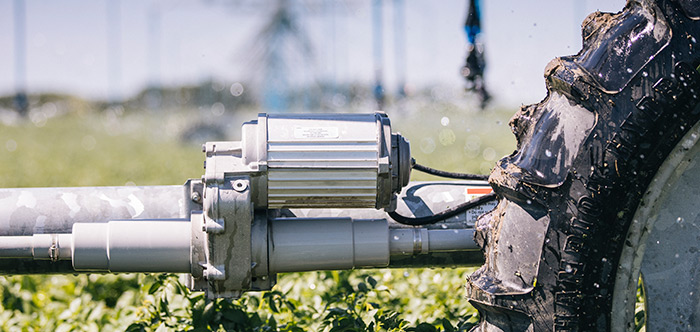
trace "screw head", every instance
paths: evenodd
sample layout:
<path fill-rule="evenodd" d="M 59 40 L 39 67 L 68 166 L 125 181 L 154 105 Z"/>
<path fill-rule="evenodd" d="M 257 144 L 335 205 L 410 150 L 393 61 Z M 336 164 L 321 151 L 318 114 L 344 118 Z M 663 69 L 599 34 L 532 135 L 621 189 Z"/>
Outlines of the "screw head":
<path fill-rule="evenodd" d="M 193 202 L 200 203 L 201 201 L 201 195 L 197 192 L 193 192 L 191 195 L 191 199 Z"/>

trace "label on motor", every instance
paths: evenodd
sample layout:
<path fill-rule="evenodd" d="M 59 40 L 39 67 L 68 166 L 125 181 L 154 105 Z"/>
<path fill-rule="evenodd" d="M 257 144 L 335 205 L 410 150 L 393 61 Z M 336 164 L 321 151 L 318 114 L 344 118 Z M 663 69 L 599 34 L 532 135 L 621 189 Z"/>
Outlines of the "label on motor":
<path fill-rule="evenodd" d="M 330 139 L 339 137 L 339 131 L 338 127 L 295 127 L 294 130 L 294 138 L 299 139 Z"/>

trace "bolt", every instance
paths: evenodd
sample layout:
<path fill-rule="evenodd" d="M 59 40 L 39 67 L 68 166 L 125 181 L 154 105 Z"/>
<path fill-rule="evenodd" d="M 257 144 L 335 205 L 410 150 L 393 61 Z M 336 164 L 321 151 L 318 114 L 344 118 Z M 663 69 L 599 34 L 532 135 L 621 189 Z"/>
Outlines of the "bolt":
<path fill-rule="evenodd" d="M 246 190 L 247 188 L 247 184 L 245 181 L 241 180 L 235 180 L 233 184 L 233 189 L 239 192 L 242 192 Z"/>
<path fill-rule="evenodd" d="M 193 202 L 200 203 L 201 201 L 201 195 L 197 192 L 193 192 L 191 195 L 191 199 Z"/>
<path fill-rule="evenodd" d="M 50 260 L 53 262 L 54 262 L 58 261 L 59 257 L 59 253 L 57 245 L 55 243 L 50 246 L 48 251 Z"/>

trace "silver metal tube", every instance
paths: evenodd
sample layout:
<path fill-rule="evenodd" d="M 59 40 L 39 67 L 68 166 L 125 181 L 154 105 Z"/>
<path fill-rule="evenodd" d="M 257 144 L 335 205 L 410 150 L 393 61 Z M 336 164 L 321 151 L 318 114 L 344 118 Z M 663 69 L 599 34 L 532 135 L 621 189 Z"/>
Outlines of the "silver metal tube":
<path fill-rule="evenodd" d="M 474 229 L 437 229 L 415 228 L 390 228 L 390 251 L 392 256 L 407 255 L 415 255 L 442 252 L 453 252 L 473 250 L 480 250 L 473 239 L 474 233 Z"/>
<path fill-rule="evenodd" d="M 362 267 L 383 267 L 392 266 L 394 261 L 403 266 L 412 265 L 409 261 L 414 260 L 416 266 L 440 266 L 440 264 L 431 265 L 430 262 L 449 262 L 449 265 L 473 265 L 481 262 L 481 253 L 473 239 L 473 229 L 467 229 L 390 228 L 390 224 L 385 219 L 377 220 L 354 220 L 350 218 L 329 218 L 283 218 L 270 220 L 268 224 L 268 251 L 269 273 L 361 268 Z M 252 243 L 260 242 L 261 232 L 256 232 Z M 454 253 L 462 259 L 449 260 L 448 256 Z M 263 257 L 258 248 L 255 255 Z"/>
<path fill-rule="evenodd" d="M 62 260 L 72 261 L 74 271 L 117 272 L 190 272 L 191 223 L 186 220 L 142 220 L 138 221 L 113 221 L 106 223 L 74 223 L 72 234 L 36 234 L 32 236 L 12 236 L 0 237 L 0 260 L 12 259 L 48 260 L 55 262 Z"/>
<path fill-rule="evenodd" d="M 402 266 L 439 266 L 451 260 L 440 253 L 471 254 L 463 257 L 479 262 L 478 248 L 474 242 L 472 229 L 391 228 L 385 219 L 375 220 L 344 218 L 280 218 L 257 223 L 251 240 L 255 265 L 255 276 L 261 276 L 284 272 L 382 267 L 398 264 Z M 72 234 L 37 234 L 30 236 L 0 238 L 0 258 L 26 258 L 36 260 L 72 260 L 74 270 L 80 272 L 191 272 L 192 224 L 186 220 L 134 220 L 130 221 L 113 221 L 106 223 L 74 223 Z M 466 263 L 453 260 L 449 265 L 462 265 Z M 435 265 L 429 262 L 442 262 Z"/>
<path fill-rule="evenodd" d="M 0 258 L 33 258 L 33 241 L 31 236 L 5 236 L 0 239 Z"/>
<path fill-rule="evenodd" d="M 32 236 L 32 255 L 35 260 L 49 260 L 53 262 L 60 260 L 71 260 L 72 242 L 72 238 L 71 234 L 36 234 Z"/>
<path fill-rule="evenodd" d="M 73 266 L 76 271 L 142 272 L 190 272 L 191 223 L 185 220 L 169 221 L 158 220 L 148 221 L 112 221 L 108 223 L 95 223 L 91 224 L 79 223 L 73 226 L 73 235 L 72 252 Z"/>
<path fill-rule="evenodd" d="M 399 228 L 390 230 L 390 251 L 392 256 L 401 255 L 411 255 L 426 254 L 429 252 L 428 241 L 428 229 L 424 228 Z"/>
<path fill-rule="evenodd" d="M 363 267 L 386 267 L 389 262 L 388 227 L 386 220 L 353 220 L 349 218 L 324 218 L 304 219 L 298 218 L 284 219 L 274 219 L 269 222 L 268 249 L 269 269 L 270 273 L 349 269 Z"/>
<path fill-rule="evenodd" d="M 165 219 L 182 217 L 180 206 L 184 204 L 183 186 L 146 186 L 144 187 L 85 187 L 63 188 L 22 188 L 0 189 L 0 236 L 30 236 L 35 234 L 70 233 L 74 223 L 91 223 L 122 219 Z"/>
<path fill-rule="evenodd" d="M 430 229 L 428 232 L 429 252 L 451 252 L 471 250 L 480 250 L 480 249 L 474 240 L 474 229 Z"/>

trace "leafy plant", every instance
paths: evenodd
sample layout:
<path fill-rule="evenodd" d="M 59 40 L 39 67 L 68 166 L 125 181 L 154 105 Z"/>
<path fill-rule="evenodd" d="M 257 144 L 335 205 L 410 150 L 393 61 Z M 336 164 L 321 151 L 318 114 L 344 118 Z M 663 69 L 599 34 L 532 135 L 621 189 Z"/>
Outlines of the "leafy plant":
<path fill-rule="evenodd" d="M 476 312 L 465 300 L 462 289 L 468 269 L 416 269 L 394 270 L 375 270 L 306 272 L 281 275 L 277 286 L 268 292 L 246 294 L 239 300 L 207 300 L 204 293 L 192 293 L 173 275 L 133 275 L 25 276 L 0 277 L 0 331 L 333 331 L 467 331 L 477 320 Z M 199 115 L 175 110 L 165 115 L 131 111 L 121 114 L 108 111 L 72 113 L 51 118 L 26 119 L 16 123 L 0 123 L 0 187 L 129 185 L 178 184 L 188 178 L 201 176 L 202 155 L 198 148 L 179 144 L 177 132 Z M 506 122 L 512 111 L 506 110 L 480 117 L 480 122 L 460 122 L 453 119 L 466 118 L 455 105 L 447 105 L 438 111 L 434 102 L 429 107 L 413 110 L 411 114 L 391 115 L 397 130 L 402 130 L 416 146 L 416 157 L 426 164 L 448 169 L 476 172 L 496 155 L 506 154 L 512 147 L 512 142 L 489 141 L 489 137 L 509 137 Z M 256 110 L 226 118 L 237 128 L 241 121 L 255 118 Z M 453 118 L 450 125 L 441 124 L 440 117 Z M 421 113 L 430 113 L 431 123 Z"/>

